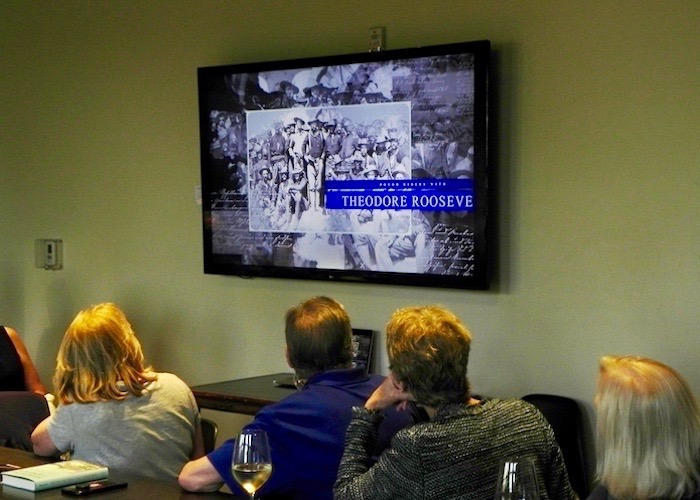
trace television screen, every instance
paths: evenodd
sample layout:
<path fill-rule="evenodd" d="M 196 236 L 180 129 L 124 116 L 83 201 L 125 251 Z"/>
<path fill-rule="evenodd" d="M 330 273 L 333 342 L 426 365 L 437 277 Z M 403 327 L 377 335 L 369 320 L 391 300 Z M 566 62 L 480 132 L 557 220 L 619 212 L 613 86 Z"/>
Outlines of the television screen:
<path fill-rule="evenodd" d="M 478 41 L 435 46 L 313 58 L 198 68 L 205 273 L 261 277 L 337 280 L 486 290 L 489 285 L 488 99 L 489 41 Z"/>

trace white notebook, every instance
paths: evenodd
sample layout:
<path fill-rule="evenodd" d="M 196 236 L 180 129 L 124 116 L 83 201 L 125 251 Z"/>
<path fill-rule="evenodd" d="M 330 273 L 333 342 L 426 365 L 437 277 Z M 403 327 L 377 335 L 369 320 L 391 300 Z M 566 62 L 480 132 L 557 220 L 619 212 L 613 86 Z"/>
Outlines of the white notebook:
<path fill-rule="evenodd" d="M 108 467 L 79 460 L 69 460 L 2 472 L 2 486 L 9 486 L 31 491 L 37 491 L 97 480 L 106 479 L 109 474 Z"/>

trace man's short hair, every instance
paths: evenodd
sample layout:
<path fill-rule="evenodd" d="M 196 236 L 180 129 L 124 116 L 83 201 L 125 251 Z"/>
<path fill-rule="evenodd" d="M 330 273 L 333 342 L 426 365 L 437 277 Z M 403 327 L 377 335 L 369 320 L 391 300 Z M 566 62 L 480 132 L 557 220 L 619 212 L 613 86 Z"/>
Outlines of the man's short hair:
<path fill-rule="evenodd" d="M 391 369 L 398 381 L 403 383 L 420 404 L 436 407 L 442 404 L 455 402 L 466 403 L 469 397 L 469 386 L 467 378 L 467 366 L 472 336 L 468 330 L 453 313 L 441 306 L 424 306 L 399 309 L 392 316 L 386 328 L 388 355 Z"/>
<path fill-rule="evenodd" d="M 352 331 L 349 317 L 343 306 L 332 298 L 320 296 L 308 299 L 287 311 L 285 333 L 290 363 L 300 377 L 307 378 L 313 374 L 335 368 L 350 368 L 352 359 Z"/>

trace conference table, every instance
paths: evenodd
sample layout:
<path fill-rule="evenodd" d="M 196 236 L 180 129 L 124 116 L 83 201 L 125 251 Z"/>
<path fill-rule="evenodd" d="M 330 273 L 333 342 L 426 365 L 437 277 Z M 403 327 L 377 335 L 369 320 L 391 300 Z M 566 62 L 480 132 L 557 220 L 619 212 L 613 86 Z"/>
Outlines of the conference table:
<path fill-rule="evenodd" d="M 287 377 L 289 373 L 277 373 L 266 375 L 232 380 L 214 383 L 192 386 L 191 389 L 200 408 L 254 415 L 262 408 L 267 405 L 278 401 L 296 391 L 296 389 L 276 386 L 275 382 Z"/>
<path fill-rule="evenodd" d="M 110 474 L 110 479 L 118 481 L 128 481 L 128 486 L 124 489 L 103 492 L 97 495 L 91 495 L 90 497 L 103 498 L 111 500 L 128 499 L 159 499 L 213 500 L 217 498 L 227 498 L 232 500 L 245 497 L 236 496 L 222 492 L 208 493 L 190 493 L 183 490 L 176 481 L 164 481 L 148 478 L 115 474 Z M 36 456 L 32 452 L 4 447 L 0 447 L 0 464 L 11 464 L 21 467 L 28 467 L 53 462 L 54 459 Z M 38 492 L 33 492 L 7 486 L 0 485 L 0 498 L 15 499 L 58 499 L 65 500 L 72 497 L 62 495 L 61 488 L 50 489 Z"/>

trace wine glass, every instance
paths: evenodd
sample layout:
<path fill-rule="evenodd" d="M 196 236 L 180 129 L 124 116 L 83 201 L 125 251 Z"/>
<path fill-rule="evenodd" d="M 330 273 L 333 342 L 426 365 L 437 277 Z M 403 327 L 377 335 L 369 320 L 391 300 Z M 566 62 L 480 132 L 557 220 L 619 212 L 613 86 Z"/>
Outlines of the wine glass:
<path fill-rule="evenodd" d="M 525 458 L 507 458 L 501 462 L 497 479 L 496 490 L 494 500 L 539 500 L 539 492 L 536 472 L 532 460 Z"/>
<path fill-rule="evenodd" d="M 255 493 L 268 479 L 272 472 L 272 464 L 269 444 L 266 433 L 261 430 L 243 430 L 236 441 L 232 459 L 232 473 L 234 478 L 249 495 L 251 500 L 255 500 Z"/>

